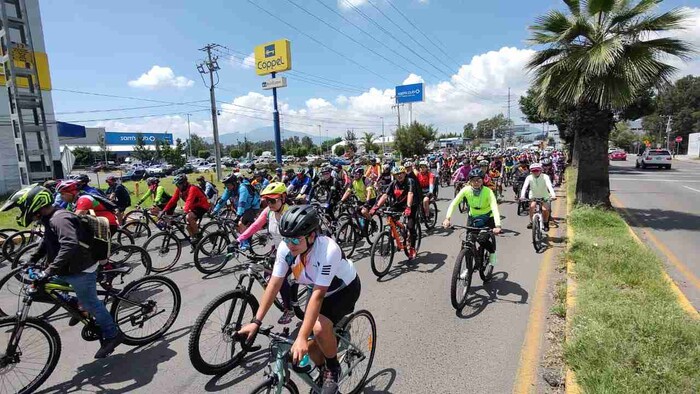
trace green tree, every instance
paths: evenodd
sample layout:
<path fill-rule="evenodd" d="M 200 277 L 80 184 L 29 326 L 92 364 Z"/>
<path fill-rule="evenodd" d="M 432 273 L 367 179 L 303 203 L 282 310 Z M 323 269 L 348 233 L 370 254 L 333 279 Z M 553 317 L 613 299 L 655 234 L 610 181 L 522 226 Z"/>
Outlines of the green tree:
<path fill-rule="evenodd" d="M 460 135 L 456 133 L 452 132 L 448 133 L 440 134 L 439 138 L 453 138 L 460 137 Z"/>
<path fill-rule="evenodd" d="M 137 133 L 135 143 L 133 155 L 135 158 L 141 161 L 146 161 L 150 160 L 153 156 L 153 152 L 148 149 L 145 144 L 142 133 Z"/>
<path fill-rule="evenodd" d="M 79 146 L 72 149 L 72 152 L 75 157 L 75 165 L 88 165 L 93 163 L 93 158 L 94 154 L 90 148 L 86 146 Z"/>
<path fill-rule="evenodd" d="M 467 124 L 463 126 L 463 138 L 468 139 L 474 139 L 476 136 L 476 132 L 473 123 L 467 123 Z"/>
<path fill-rule="evenodd" d="M 574 150 L 586 154 L 578 154 L 578 173 L 576 189 L 576 200 L 581 203 L 610 205 L 607 148 L 610 133 L 614 125 L 614 113 L 628 107 L 648 88 L 667 81 L 676 69 L 662 61 L 670 56 L 685 58 L 692 52 L 688 44 L 676 38 L 658 37 L 662 33 L 681 28 L 687 19 L 684 13 L 678 9 L 655 15 L 651 10 L 658 4 L 657 0 L 641 0 L 634 5 L 628 0 L 597 0 L 593 1 L 565 0 L 568 12 L 554 10 L 538 18 L 531 27 L 530 43 L 541 47 L 528 62 L 527 68 L 534 73 L 533 86 L 538 95 L 535 102 L 545 107 L 553 102 L 572 105 L 575 109 L 570 119 L 570 126 L 575 135 Z"/>
<path fill-rule="evenodd" d="M 345 154 L 345 147 L 341 145 L 340 145 L 335 148 L 334 153 L 337 156 L 341 156 Z"/>
<path fill-rule="evenodd" d="M 300 146 L 295 150 L 294 155 L 296 157 L 302 158 L 308 155 L 308 149 L 302 146 Z"/>
<path fill-rule="evenodd" d="M 312 138 L 308 136 L 303 136 L 301 140 L 301 145 L 305 147 L 306 149 L 310 151 L 313 150 L 314 144 Z"/>
<path fill-rule="evenodd" d="M 345 138 L 346 146 L 345 144 L 346 150 L 351 150 L 349 151 L 356 152 L 357 150 L 357 138 L 353 130 L 347 130 L 346 133 Z"/>
<path fill-rule="evenodd" d="M 416 155 L 421 155 L 427 153 L 429 144 L 437 139 L 437 130 L 431 125 L 425 125 L 414 121 L 413 123 L 407 126 L 403 125 L 395 131 L 395 140 L 394 145 L 397 150 L 399 150 L 404 157 Z"/>
<path fill-rule="evenodd" d="M 191 151 L 194 154 L 198 154 L 200 151 L 209 149 L 209 144 L 207 144 L 205 140 L 196 133 L 192 133 L 191 138 L 187 140 L 186 145 L 188 152 L 191 144 Z"/>
<path fill-rule="evenodd" d="M 563 140 L 567 150 L 569 151 L 569 158 L 572 158 L 574 139 L 574 134 L 569 130 L 568 125 L 570 117 L 573 112 L 573 106 L 551 101 L 545 106 L 538 106 L 535 99 L 540 96 L 532 86 L 527 92 L 525 96 L 521 96 L 519 100 L 519 105 L 521 112 L 525 115 L 524 120 L 530 123 L 546 123 L 556 125 L 559 133 L 559 137 Z M 520 143 L 524 142 L 524 138 L 520 138 Z"/>
<path fill-rule="evenodd" d="M 342 141 L 342 137 L 339 137 L 323 141 L 321 145 L 323 152 L 329 152 L 332 146 Z"/>
<path fill-rule="evenodd" d="M 508 119 L 502 114 L 499 114 L 491 118 L 483 119 L 477 123 L 475 131 L 478 137 L 482 138 L 489 139 L 493 136 L 493 132 L 495 131 L 495 136 L 500 139 L 504 134 L 512 125 L 512 121 Z"/>
<path fill-rule="evenodd" d="M 259 149 L 255 149 L 254 154 L 256 156 L 261 156 L 263 151 L 262 149 L 258 148 Z"/>
<path fill-rule="evenodd" d="M 366 152 L 376 152 L 378 149 L 378 147 L 374 142 L 375 137 L 374 133 L 368 132 L 364 132 L 363 137 L 360 142 L 364 148 Z"/>
<path fill-rule="evenodd" d="M 610 135 L 610 142 L 616 147 L 623 149 L 628 152 L 634 151 L 634 141 L 640 141 L 638 136 L 632 132 L 626 122 L 618 122 L 615 126 Z"/>
<path fill-rule="evenodd" d="M 243 154 L 241 150 L 234 148 L 229 151 L 229 156 L 235 159 L 236 159 L 240 158 Z"/>
<path fill-rule="evenodd" d="M 211 152 L 207 150 L 199 150 L 198 153 L 198 157 L 204 159 L 206 159 L 210 157 L 211 156 Z"/>

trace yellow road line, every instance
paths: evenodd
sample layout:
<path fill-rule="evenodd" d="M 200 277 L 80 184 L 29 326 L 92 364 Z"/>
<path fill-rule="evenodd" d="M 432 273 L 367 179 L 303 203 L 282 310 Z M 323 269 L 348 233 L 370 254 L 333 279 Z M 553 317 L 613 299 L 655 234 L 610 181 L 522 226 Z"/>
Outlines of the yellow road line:
<path fill-rule="evenodd" d="M 530 299 L 532 300 L 532 306 L 526 330 L 525 337 L 521 351 L 519 365 L 513 389 L 513 394 L 530 393 L 535 389 L 537 384 L 537 372 L 539 363 L 542 338 L 544 333 L 545 317 L 547 313 L 546 302 L 546 292 L 549 286 L 549 278 L 552 271 L 552 265 L 555 252 L 554 248 L 550 248 L 544 252 L 542 263 L 539 271 L 534 294 Z M 558 217 L 561 209 L 561 199 L 558 199 L 553 213 Z"/>
<path fill-rule="evenodd" d="M 577 286 L 574 274 L 574 262 L 567 258 L 567 282 L 566 305 L 566 313 L 565 336 L 567 342 L 571 331 L 571 325 L 573 318 L 573 313 L 576 303 L 576 292 Z M 576 380 L 575 372 L 567 366 L 565 376 L 565 390 L 566 394 L 578 394 L 582 391 Z M 574 235 L 573 228 L 567 220 L 567 253 L 572 244 Z M 573 201 L 567 201 L 567 219 L 569 218 L 573 208 Z"/>
<path fill-rule="evenodd" d="M 692 283 L 700 290 L 700 280 L 691 272 L 687 268 L 674 254 L 653 235 L 650 231 L 640 230 L 644 232 L 645 237 L 650 240 L 659 251 Z M 681 307 L 692 317 L 696 319 L 700 319 L 700 314 L 697 310 L 678 286 L 668 274 L 663 266 L 662 272 L 666 281 L 668 282 L 672 290 L 676 296 Z M 637 227 L 641 228 L 634 217 L 630 214 L 621 202 L 615 197 L 611 195 L 611 200 L 615 207 L 623 211 L 625 217 Z M 646 246 L 646 245 L 628 224 L 628 230 L 634 239 L 641 245 Z"/>

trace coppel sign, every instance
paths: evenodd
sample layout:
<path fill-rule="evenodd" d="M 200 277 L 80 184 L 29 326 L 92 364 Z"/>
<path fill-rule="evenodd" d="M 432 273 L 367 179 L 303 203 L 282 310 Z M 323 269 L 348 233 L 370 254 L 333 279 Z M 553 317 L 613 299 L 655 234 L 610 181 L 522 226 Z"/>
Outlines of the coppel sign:
<path fill-rule="evenodd" d="M 418 83 L 416 84 L 404 85 L 396 86 L 395 90 L 396 102 L 399 103 L 406 103 L 419 102 L 424 101 L 424 83 Z"/>
<path fill-rule="evenodd" d="M 156 141 L 163 141 L 169 145 L 173 145 L 173 136 L 169 133 L 144 133 L 122 132 L 105 132 L 105 142 L 109 145 L 135 145 L 139 134 L 143 139 L 145 145 L 155 145 Z"/>
<path fill-rule="evenodd" d="M 283 72 L 291 69 L 292 61 L 291 57 L 290 44 L 289 40 L 285 39 L 282 39 L 256 46 L 254 52 L 256 71 L 257 75 L 266 75 L 275 72 Z"/>

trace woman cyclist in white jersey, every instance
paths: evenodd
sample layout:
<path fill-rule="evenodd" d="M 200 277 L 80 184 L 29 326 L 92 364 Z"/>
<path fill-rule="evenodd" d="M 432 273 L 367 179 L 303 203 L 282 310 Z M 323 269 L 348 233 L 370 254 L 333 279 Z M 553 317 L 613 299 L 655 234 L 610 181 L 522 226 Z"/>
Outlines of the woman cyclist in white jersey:
<path fill-rule="evenodd" d="M 333 328 L 344 316 L 352 313 L 361 290 L 360 280 L 352 263 L 345 259 L 340 248 L 334 240 L 319 233 L 319 217 L 314 207 L 307 205 L 291 206 L 282 216 L 279 223 L 279 231 L 284 240 L 279 245 L 271 279 L 265 291 L 255 317 L 250 324 L 245 325 L 238 333 L 246 336 L 250 339 L 259 328 L 290 271 L 301 285 L 313 285 L 313 290 L 307 305 L 304 319 L 291 350 L 293 362 L 298 363 L 307 352 L 317 366 L 322 366 L 323 374 L 323 393 L 337 393 L 340 367 L 337 357 L 337 343 Z M 310 341 L 306 340 L 313 333 L 314 339 Z"/>

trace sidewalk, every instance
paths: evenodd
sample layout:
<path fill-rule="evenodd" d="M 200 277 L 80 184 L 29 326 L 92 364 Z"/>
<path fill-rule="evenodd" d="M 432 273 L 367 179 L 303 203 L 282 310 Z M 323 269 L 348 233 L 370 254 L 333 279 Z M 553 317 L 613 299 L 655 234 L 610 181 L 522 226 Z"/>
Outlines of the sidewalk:
<path fill-rule="evenodd" d="M 700 164 L 700 159 L 696 158 L 692 158 L 688 155 L 676 155 L 674 158 L 674 160 L 693 163 L 698 164 Z"/>

